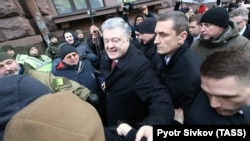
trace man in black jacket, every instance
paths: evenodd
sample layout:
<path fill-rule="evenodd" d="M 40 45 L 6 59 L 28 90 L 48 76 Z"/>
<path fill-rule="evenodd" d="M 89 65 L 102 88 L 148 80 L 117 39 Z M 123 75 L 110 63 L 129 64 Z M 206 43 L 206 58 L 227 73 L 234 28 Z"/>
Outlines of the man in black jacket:
<path fill-rule="evenodd" d="M 142 52 L 137 49 L 134 45 L 130 43 L 130 26 L 121 18 L 115 17 L 117 18 L 111 18 L 105 21 L 102 25 L 103 36 L 105 49 L 105 53 L 102 56 L 100 70 L 105 79 L 105 85 L 104 89 L 106 98 L 107 121 L 106 126 L 115 126 L 119 123 L 123 122 L 127 124 L 122 130 L 122 132 L 118 131 L 118 135 L 124 136 L 126 137 L 122 137 L 112 134 L 106 130 L 106 140 L 112 141 L 113 140 L 117 141 L 128 140 L 135 140 L 136 131 L 138 128 L 137 136 L 137 140 L 141 139 L 144 135 L 149 141 L 152 140 L 152 133 L 153 135 L 152 125 L 173 124 L 174 111 L 169 93 L 165 87 L 161 85 L 152 63 L 144 56 Z M 115 68 L 111 69 L 112 62 L 116 62 Z"/>
<path fill-rule="evenodd" d="M 207 57 L 202 64 L 200 69 L 201 79 L 201 86 L 203 90 L 196 98 L 193 103 L 190 109 L 188 120 L 189 124 L 198 124 L 215 125 L 250 124 L 250 85 L 249 87 L 250 79 L 250 58 L 248 54 L 238 49 L 232 49 L 230 50 L 218 51 Z"/>
<path fill-rule="evenodd" d="M 199 69 L 202 61 L 195 53 L 191 51 L 187 42 L 186 43 L 186 39 L 188 35 L 189 23 L 187 18 L 185 14 L 179 11 L 170 11 L 163 15 L 160 15 L 156 25 L 155 31 L 156 35 L 154 42 L 156 44 L 157 52 L 164 57 L 162 60 L 162 67 L 160 71 L 160 77 L 163 84 L 169 89 L 175 109 L 182 108 L 184 112 L 184 116 L 186 114 L 192 102 L 195 97 L 201 90 L 200 86 L 200 82 Z"/>

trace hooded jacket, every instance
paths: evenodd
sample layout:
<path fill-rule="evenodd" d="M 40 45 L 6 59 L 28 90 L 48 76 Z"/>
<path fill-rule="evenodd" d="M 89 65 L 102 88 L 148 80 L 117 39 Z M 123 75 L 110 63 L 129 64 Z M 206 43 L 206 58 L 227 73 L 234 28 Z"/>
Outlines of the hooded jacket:
<path fill-rule="evenodd" d="M 201 36 L 198 40 L 194 41 L 190 47 L 193 51 L 199 55 L 202 59 L 203 60 L 208 56 L 216 51 L 218 51 L 230 48 L 236 48 L 241 49 L 245 51 L 250 52 L 250 43 L 248 39 L 244 37 L 239 35 L 238 32 L 237 27 L 235 22 L 229 21 L 229 25 L 221 35 L 217 38 L 210 41 L 204 41 Z"/>
<path fill-rule="evenodd" d="M 37 80 L 28 76 L 22 75 L 14 75 L 10 76 L 0 77 L 0 129 L 0 141 L 2 141 L 3 135 L 5 128 L 6 125 L 13 115 L 20 110 L 24 108 L 24 107 L 32 102 L 39 97 L 46 94 L 51 93 L 50 89 Z"/>
<path fill-rule="evenodd" d="M 103 128 L 101 120 L 96 110 L 91 105 L 86 102 L 82 101 L 76 96 L 69 92 L 61 92 L 54 95 L 46 95 L 38 99 L 16 114 L 7 125 L 6 130 L 4 137 L 4 141 L 105 141 Z"/>

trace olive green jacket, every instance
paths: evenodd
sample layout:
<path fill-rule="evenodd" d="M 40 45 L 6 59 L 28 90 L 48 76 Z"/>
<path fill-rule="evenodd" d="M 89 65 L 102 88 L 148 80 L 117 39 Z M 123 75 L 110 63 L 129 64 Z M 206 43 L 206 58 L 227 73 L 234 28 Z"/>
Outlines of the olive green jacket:
<path fill-rule="evenodd" d="M 34 78 L 38 80 L 47 86 L 55 93 L 55 92 L 64 91 L 69 91 L 73 93 L 79 97 L 80 99 L 85 100 L 86 100 L 91 93 L 91 92 L 89 89 L 82 85 L 72 80 L 70 80 L 64 77 L 61 77 L 55 76 L 51 73 L 38 71 L 30 69 L 26 67 L 24 67 L 24 75 L 27 75 Z"/>

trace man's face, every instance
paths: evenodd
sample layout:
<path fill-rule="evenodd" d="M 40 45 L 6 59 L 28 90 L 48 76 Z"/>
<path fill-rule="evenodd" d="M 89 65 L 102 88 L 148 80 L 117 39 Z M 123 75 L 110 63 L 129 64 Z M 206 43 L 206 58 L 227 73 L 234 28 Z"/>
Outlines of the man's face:
<path fill-rule="evenodd" d="M 11 56 L 13 57 L 15 55 L 15 51 L 10 49 L 6 51 L 8 52 L 7 53 Z"/>
<path fill-rule="evenodd" d="M 244 27 L 247 23 L 247 22 L 246 18 L 245 20 L 243 16 L 237 16 L 230 18 L 235 22 L 236 22 L 238 30 L 239 33 Z"/>
<path fill-rule="evenodd" d="M 137 25 L 142 22 L 143 22 L 144 19 L 142 17 L 138 17 L 136 20 L 135 26 L 136 25 Z"/>
<path fill-rule="evenodd" d="M 201 26 L 196 22 L 198 21 L 193 21 L 189 23 L 189 32 L 191 35 L 192 36 L 196 37 L 200 35 L 201 30 Z"/>
<path fill-rule="evenodd" d="M 215 109 L 218 114 L 225 116 L 230 116 L 235 114 L 240 111 L 242 106 L 246 104 L 249 98 L 250 94 L 250 87 L 239 82 L 236 78 L 237 77 L 229 76 L 221 79 L 217 79 L 206 77 L 201 76 L 201 85 L 202 89 L 206 92 L 210 102 L 210 106 Z"/>
<path fill-rule="evenodd" d="M 209 40 L 214 39 L 218 37 L 223 33 L 224 29 L 224 28 L 211 24 L 207 23 L 201 23 L 201 37 L 205 40 Z"/>
<path fill-rule="evenodd" d="M 129 36 L 125 36 L 123 30 L 117 27 L 118 28 L 111 29 L 107 29 L 103 31 L 103 35 L 105 50 L 110 59 L 112 59 L 112 60 L 121 58 L 125 53 L 126 55 L 127 50 L 129 46 L 130 41 L 130 37 Z"/>
<path fill-rule="evenodd" d="M 73 44 L 74 43 L 74 39 L 72 33 L 68 32 L 66 32 L 64 36 L 66 41 L 70 44 Z"/>
<path fill-rule="evenodd" d="M 157 22 L 155 30 L 156 36 L 154 42 L 157 48 L 157 52 L 160 54 L 165 55 L 172 55 L 173 52 L 183 44 L 187 36 L 187 32 L 182 32 L 181 34 L 177 35 L 175 30 L 172 29 L 173 25 L 174 24 L 172 20 L 168 20 L 166 21 L 161 21 Z"/>
<path fill-rule="evenodd" d="M 31 56 L 38 56 L 39 52 L 38 54 L 38 49 L 36 47 L 32 47 L 29 52 Z"/>
<path fill-rule="evenodd" d="M 64 62 L 68 65 L 73 66 L 73 65 L 77 65 L 79 61 L 79 56 L 76 52 L 72 52 L 68 54 L 64 57 L 63 62 Z"/>
<path fill-rule="evenodd" d="M 147 44 L 155 35 L 155 34 L 141 33 L 143 34 L 139 34 L 139 39 L 143 44 Z"/>
<path fill-rule="evenodd" d="M 52 37 L 51 40 L 52 43 L 57 43 L 57 41 L 58 41 L 56 37 Z"/>
<path fill-rule="evenodd" d="M 80 32 L 77 36 L 79 40 L 80 39 L 84 38 L 84 35 L 81 33 Z"/>
<path fill-rule="evenodd" d="M 11 59 L 7 59 L 5 60 L 0 62 L 0 75 L 1 77 L 4 76 L 12 75 L 17 74 L 19 73 L 20 67 L 15 60 Z"/>
<path fill-rule="evenodd" d="M 140 33 L 137 31 L 135 31 L 135 36 L 137 40 L 141 43 L 140 37 Z"/>

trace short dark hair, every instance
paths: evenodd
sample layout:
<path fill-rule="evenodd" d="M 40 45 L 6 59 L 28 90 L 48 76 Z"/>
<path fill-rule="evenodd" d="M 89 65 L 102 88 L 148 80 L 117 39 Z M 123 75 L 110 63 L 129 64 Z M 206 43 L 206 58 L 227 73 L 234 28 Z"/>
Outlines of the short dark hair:
<path fill-rule="evenodd" d="M 246 80 L 250 80 L 250 56 L 242 50 L 238 49 L 228 49 L 221 51 L 217 51 L 212 54 L 205 59 L 200 68 L 200 72 L 201 76 L 206 77 L 210 77 L 216 79 L 221 79 L 230 76 L 235 76 L 241 79 Z"/>
<path fill-rule="evenodd" d="M 188 32 L 189 30 L 189 24 L 187 16 L 182 12 L 178 11 L 168 11 L 170 12 L 166 12 L 166 13 L 159 16 L 158 21 L 165 21 L 172 20 L 174 23 L 173 27 L 171 28 L 176 31 L 176 34 L 180 34 L 181 32 L 186 31 Z"/>
<path fill-rule="evenodd" d="M 198 14 L 200 13 L 193 15 L 189 18 L 189 23 L 192 22 L 196 21 L 198 25 L 199 23 L 200 25 L 200 20 L 202 16 L 202 14 Z"/>

